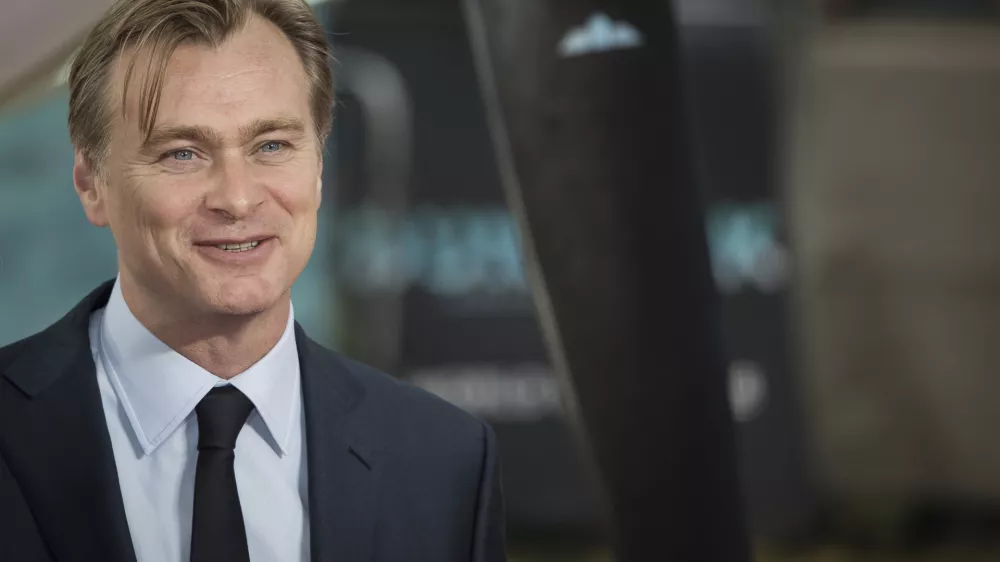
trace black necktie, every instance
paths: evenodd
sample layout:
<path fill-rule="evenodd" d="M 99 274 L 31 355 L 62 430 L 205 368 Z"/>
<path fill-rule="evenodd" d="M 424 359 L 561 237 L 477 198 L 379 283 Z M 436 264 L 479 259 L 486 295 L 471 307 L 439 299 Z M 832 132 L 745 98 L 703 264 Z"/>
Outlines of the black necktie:
<path fill-rule="evenodd" d="M 235 445 L 239 433 L 253 409 L 253 403 L 234 386 L 215 387 L 196 407 L 199 429 L 199 437 L 192 526 L 191 562 L 250 562 L 245 527 L 234 473 Z"/>

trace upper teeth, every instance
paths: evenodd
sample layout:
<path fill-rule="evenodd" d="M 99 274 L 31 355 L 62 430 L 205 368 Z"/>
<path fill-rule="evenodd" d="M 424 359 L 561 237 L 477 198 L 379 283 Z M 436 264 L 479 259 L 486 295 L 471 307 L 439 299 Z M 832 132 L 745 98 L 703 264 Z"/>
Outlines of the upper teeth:
<path fill-rule="evenodd" d="M 259 244 L 259 241 L 252 241 L 250 242 L 241 243 L 235 244 L 219 244 L 215 247 L 225 250 L 230 251 L 245 251 L 251 249 L 255 247 Z"/>

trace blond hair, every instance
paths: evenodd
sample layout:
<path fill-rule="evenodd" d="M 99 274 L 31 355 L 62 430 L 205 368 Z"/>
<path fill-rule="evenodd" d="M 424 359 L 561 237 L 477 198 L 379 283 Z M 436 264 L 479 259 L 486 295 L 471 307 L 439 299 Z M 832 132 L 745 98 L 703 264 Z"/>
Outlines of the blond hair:
<path fill-rule="evenodd" d="M 125 100 L 135 68 L 135 53 L 144 49 L 150 54 L 147 68 L 139 88 L 139 127 L 144 136 L 149 135 L 156 120 L 161 87 L 168 62 L 178 45 L 189 43 L 217 46 L 244 27 L 254 14 L 276 25 L 290 41 L 303 65 L 311 87 L 310 102 L 315 131 L 320 139 L 325 139 L 331 128 L 334 97 L 330 48 L 312 9 L 304 0 L 118 0 L 89 33 L 73 62 L 69 77 L 70 94 L 68 123 L 71 141 L 93 165 L 100 165 L 108 148 L 112 111 L 109 81 L 114 60 L 129 48 L 133 54 L 127 68 L 120 104 L 124 116 Z"/>

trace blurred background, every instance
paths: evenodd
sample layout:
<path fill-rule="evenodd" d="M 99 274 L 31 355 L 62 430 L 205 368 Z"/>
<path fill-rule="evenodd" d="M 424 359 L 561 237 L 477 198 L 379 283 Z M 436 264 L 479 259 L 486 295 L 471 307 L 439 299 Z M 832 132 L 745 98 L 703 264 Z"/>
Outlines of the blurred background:
<path fill-rule="evenodd" d="M 721 303 L 720 340 L 728 367 L 727 396 L 735 429 L 744 511 L 757 559 L 823 561 L 1000 560 L 1000 219 L 1000 2 L 984 0 L 674 0 L 688 136 L 701 195 L 713 280 Z M 293 290 L 297 318 L 313 337 L 344 353 L 411 381 L 491 422 L 501 441 L 512 560 L 610 560 L 598 486 L 580 451 L 527 282 L 518 223 L 508 207 L 460 0 L 333 0 L 313 3 L 334 44 L 340 103 L 326 159 L 326 191 L 315 255 Z M 111 234 L 88 225 L 72 188 L 72 150 L 66 128 L 65 67 L 80 37 L 111 1 L 85 0 L 51 18 L 52 35 L 20 38 L 0 23 L 0 69 L 10 69 L 0 87 L 0 346 L 50 325 L 96 285 L 117 273 Z"/>

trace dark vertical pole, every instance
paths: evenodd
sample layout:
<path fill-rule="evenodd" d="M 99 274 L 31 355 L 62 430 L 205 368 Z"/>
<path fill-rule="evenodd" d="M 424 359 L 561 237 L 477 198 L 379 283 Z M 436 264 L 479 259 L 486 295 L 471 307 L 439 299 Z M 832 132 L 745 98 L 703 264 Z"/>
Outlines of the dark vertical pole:
<path fill-rule="evenodd" d="M 674 23 L 667 2 L 651 0 L 466 0 L 467 18 L 509 200 L 525 237 L 527 264 L 552 356 L 563 375 L 567 396 L 589 444 L 613 518 L 613 537 L 619 561 L 742 562 L 750 558 L 738 484 L 732 420 L 727 401 L 724 362 L 718 342 L 717 302 L 710 274 L 700 196 L 693 177 L 684 112 Z"/>
<path fill-rule="evenodd" d="M 806 462 L 803 426 L 791 353 L 789 314 L 791 287 L 791 251 L 786 228 L 784 190 L 779 182 L 782 165 L 781 143 L 784 65 L 778 45 L 777 13 L 763 0 L 676 0 L 689 120 L 693 125 L 700 186 L 706 197 L 710 254 L 721 301 L 722 333 L 729 363 L 731 399 L 736 420 L 742 486 L 752 535 L 762 540 L 790 540 L 803 537 L 815 520 L 816 497 Z"/>

